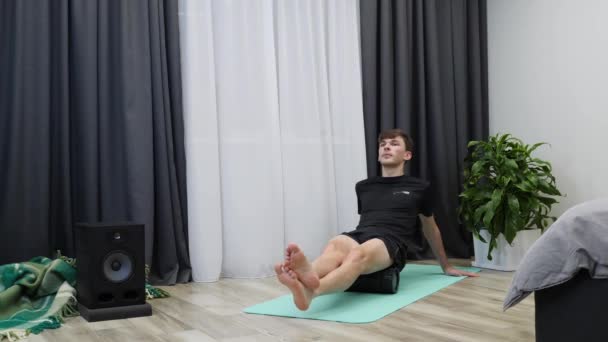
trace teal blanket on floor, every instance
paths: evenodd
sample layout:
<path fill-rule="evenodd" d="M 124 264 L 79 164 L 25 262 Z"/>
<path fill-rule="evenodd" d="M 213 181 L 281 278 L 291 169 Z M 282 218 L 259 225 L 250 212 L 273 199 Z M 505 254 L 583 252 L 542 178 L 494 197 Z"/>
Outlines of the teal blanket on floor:
<path fill-rule="evenodd" d="M 31 333 L 37 334 L 46 329 L 54 329 L 60 327 L 65 318 L 78 315 L 76 297 L 76 260 L 61 256 L 54 260 L 40 256 L 25 262 L 0 265 L 0 342 L 4 340 L 14 341 L 25 338 Z M 147 299 L 168 297 L 169 295 L 166 291 L 152 286 L 146 280 L 145 287 Z M 146 265 L 146 279 L 148 270 Z"/>
<path fill-rule="evenodd" d="M 64 318 L 77 314 L 76 308 L 75 291 L 76 271 L 74 267 L 63 260 L 59 259 L 52 260 L 44 257 L 37 257 L 27 262 L 9 264 L 0 266 L 0 340 L 4 339 L 13 340 L 24 338 L 30 333 L 38 333 L 45 329 L 59 327 Z"/>

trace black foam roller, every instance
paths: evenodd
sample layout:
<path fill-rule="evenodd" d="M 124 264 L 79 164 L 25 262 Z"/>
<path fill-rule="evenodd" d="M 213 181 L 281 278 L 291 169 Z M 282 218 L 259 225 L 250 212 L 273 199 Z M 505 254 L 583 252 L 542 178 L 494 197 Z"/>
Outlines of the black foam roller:
<path fill-rule="evenodd" d="M 374 273 L 359 276 L 359 278 L 345 291 L 352 292 L 382 293 L 393 294 L 397 292 L 399 284 L 399 270 L 393 266 L 388 268 Z"/>

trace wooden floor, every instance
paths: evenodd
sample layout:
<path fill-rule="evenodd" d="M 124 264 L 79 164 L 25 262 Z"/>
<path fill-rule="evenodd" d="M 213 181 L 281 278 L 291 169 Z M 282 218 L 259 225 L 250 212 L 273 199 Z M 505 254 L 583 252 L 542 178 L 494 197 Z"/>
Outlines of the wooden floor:
<path fill-rule="evenodd" d="M 502 312 L 502 302 L 514 273 L 483 270 L 480 278 L 468 278 L 406 307 L 375 322 L 367 324 L 351 324 L 246 314 L 242 313 L 243 308 L 287 293 L 285 288 L 274 278 L 258 279 L 226 279 L 213 283 L 191 283 L 162 288 L 170 292 L 173 297 L 148 301 L 153 305 L 153 316 L 149 317 L 92 323 L 88 323 L 80 317 L 70 318 L 62 328 L 55 330 L 48 330 L 39 335 L 32 335 L 28 341 L 231 341 L 439 341 L 534 341 L 534 304 L 532 296 L 506 312 Z M 467 265 L 465 260 L 452 260 L 455 265 Z"/>

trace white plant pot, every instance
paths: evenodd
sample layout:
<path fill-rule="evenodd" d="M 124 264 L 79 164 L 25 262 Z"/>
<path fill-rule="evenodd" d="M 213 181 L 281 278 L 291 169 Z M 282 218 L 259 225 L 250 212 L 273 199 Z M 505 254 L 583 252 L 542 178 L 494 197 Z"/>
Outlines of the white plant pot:
<path fill-rule="evenodd" d="M 480 231 L 480 235 L 489 243 L 484 243 L 474 237 L 474 245 L 475 261 L 471 264 L 476 267 L 505 271 L 515 271 L 527 251 L 536 240 L 540 237 L 541 233 L 540 229 L 519 231 L 513 241 L 513 245 L 509 245 L 502 234 L 497 238 L 497 247 L 492 250 L 492 260 L 488 260 L 487 256 L 490 238 L 489 233 L 485 230 Z"/>

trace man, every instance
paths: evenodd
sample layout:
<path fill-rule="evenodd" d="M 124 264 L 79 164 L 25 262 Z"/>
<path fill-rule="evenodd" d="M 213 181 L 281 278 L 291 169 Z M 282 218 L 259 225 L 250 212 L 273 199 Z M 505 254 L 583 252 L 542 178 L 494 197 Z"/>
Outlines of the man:
<path fill-rule="evenodd" d="M 420 218 L 424 235 L 429 242 L 445 274 L 453 276 L 477 276 L 477 274 L 458 270 L 449 264 L 442 241 L 440 232 L 433 217 L 430 199 L 428 182 L 412 177 L 403 175 L 405 163 L 412 158 L 412 144 L 409 136 L 399 129 L 382 131 L 378 139 L 379 144 L 378 159 L 382 167 L 382 176 L 366 179 L 356 184 L 360 218 L 360 222 L 356 230 L 339 235 L 330 240 L 322 254 L 311 263 L 297 245 L 292 243 L 287 246 L 284 261 L 274 267 L 279 281 L 290 289 L 296 306 L 301 310 L 307 310 L 312 300 L 319 295 L 347 290 L 360 275 L 376 272 L 393 265 L 402 270 L 405 265 L 407 248 L 412 242 L 416 227 L 416 217 Z"/>

